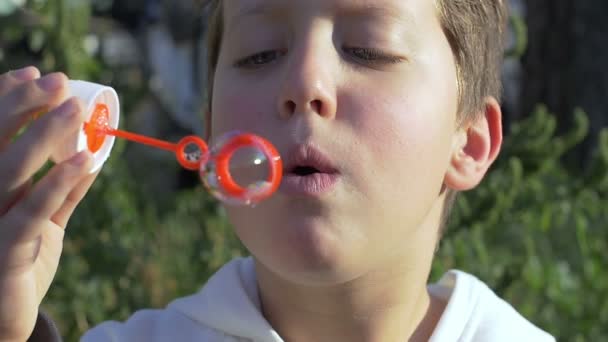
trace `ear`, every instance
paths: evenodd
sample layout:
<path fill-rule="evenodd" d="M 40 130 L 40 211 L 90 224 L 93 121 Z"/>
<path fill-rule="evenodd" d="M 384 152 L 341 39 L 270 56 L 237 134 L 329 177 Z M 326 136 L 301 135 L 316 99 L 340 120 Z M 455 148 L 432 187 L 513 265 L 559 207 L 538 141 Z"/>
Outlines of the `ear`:
<path fill-rule="evenodd" d="M 485 101 L 485 112 L 476 119 L 465 123 L 461 129 L 455 134 L 450 164 L 446 172 L 444 182 L 448 188 L 458 191 L 464 191 L 469 190 L 477 186 L 481 181 L 489 168 L 499 154 L 502 143 L 502 112 L 497 100 L 492 97 L 488 97 Z"/>

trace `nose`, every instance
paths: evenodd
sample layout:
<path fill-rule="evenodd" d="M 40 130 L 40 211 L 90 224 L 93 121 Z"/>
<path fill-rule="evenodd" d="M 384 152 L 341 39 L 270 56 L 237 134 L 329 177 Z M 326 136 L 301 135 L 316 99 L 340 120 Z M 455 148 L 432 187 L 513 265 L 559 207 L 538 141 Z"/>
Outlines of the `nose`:
<path fill-rule="evenodd" d="M 337 68 L 332 67 L 330 50 L 320 48 L 309 45 L 301 48 L 288 55 L 288 59 L 278 102 L 278 109 L 282 118 L 289 118 L 296 114 L 313 114 L 330 119 L 334 118 L 336 114 L 336 77 L 335 72 Z M 324 54 L 323 50 L 329 52 Z"/>

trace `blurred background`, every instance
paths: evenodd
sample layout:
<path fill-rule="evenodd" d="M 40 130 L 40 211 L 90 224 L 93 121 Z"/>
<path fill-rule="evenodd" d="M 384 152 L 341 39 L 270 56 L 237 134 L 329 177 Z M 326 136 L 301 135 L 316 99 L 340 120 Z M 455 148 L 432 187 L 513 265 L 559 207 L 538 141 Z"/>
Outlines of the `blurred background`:
<path fill-rule="evenodd" d="M 449 268 L 463 269 L 480 277 L 531 321 L 558 337 L 559 341 L 593 341 L 608 340 L 608 166 L 608 4 L 606 0 L 511 0 L 512 10 L 511 31 L 504 66 L 505 145 L 500 158 L 480 188 L 459 197 L 431 272 L 433 282 Z M 57 322 L 67 341 L 76 341 L 83 332 L 106 319 L 123 320 L 139 308 L 162 308 L 174 298 L 197 291 L 211 274 L 230 258 L 247 254 L 232 233 L 222 209 L 203 189 L 196 174 L 182 171 L 169 153 L 118 141 L 110 160 L 70 223 L 60 268 L 43 306 Z M 185 134 L 202 134 L 205 85 L 205 0 L 0 0 L 0 73 L 34 64 L 44 72 L 63 71 L 73 79 L 85 79 L 115 87 L 122 101 L 122 128 L 175 142 Z"/>

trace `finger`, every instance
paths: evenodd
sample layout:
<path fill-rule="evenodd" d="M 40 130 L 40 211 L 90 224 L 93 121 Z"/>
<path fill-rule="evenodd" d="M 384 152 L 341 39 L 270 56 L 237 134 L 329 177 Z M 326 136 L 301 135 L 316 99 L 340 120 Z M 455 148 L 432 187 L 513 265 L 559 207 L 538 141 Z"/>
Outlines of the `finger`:
<path fill-rule="evenodd" d="M 0 152 L 0 190 L 0 207 L 4 207 L 8 201 L 22 185 L 36 173 L 48 160 L 52 152 L 57 148 L 57 144 L 63 142 L 69 136 L 81 128 L 83 117 L 81 100 L 72 98 L 55 110 L 36 122 L 6 150 Z"/>
<path fill-rule="evenodd" d="M 78 205 L 84 197 L 97 177 L 99 173 L 100 172 L 87 176 L 72 190 L 58 211 L 51 217 L 51 221 L 52 221 L 57 225 L 65 229 L 71 216 Z"/>
<path fill-rule="evenodd" d="M 57 165 L 35 185 L 29 193 L 9 211 L 8 215 L 19 218 L 18 222 L 23 222 L 23 227 L 8 227 L 9 240 L 14 241 L 29 241 L 36 238 L 40 234 L 41 224 L 31 224 L 37 222 L 48 222 L 53 215 L 61 208 L 66 199 L 74 189 L 88 174 L 92 160 L 90 152 L 84 150 L 68 160 Z"/>
<path fill-rule="evenodd" d="M 21 200 L 27 193 L 31 188 L 34 180 L 30 179 L 22 185 L 13 191 L 12 197 L 7 197 L 7 201 L 0 209 L 0 217 L 7 213 L 11 208 L 15 204 Z"/>
<path fill-rule="evenodd" d="M 36 79 L 40 77 L 40 73 L 38 69 L 32 66 L 30 66 L 17 70 L 11 71 L 7 73 L 0 75 L 0 96 L 2 96 L 15 87 L 22 83 Z"/>
<path fill-rule="evenodd" d="M 11 90 L 3 96 L 0 97 L 0 110 L 2 111 L 0 115 L 0 150 L 10 142 L 13 137 L 32 117 L 35 114 L 45 110 L 50 110 L 56 106 L 64 99 L 67 92 L 67 77 L 61 73 L 54 73 L 43 77 L 35 81 L 25 82 Z"/>

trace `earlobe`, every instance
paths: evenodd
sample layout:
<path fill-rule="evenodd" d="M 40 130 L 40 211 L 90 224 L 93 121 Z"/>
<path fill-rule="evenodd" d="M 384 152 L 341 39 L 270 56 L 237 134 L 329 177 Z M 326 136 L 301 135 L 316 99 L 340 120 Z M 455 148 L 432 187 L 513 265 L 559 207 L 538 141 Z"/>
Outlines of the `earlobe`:
<path fill-rule="evenodd" d="M 498 156 L 502 143 L 502 115 L 500 107 L 496 99 L 490 97 L 485 100 L 485 112 L 478 116 L 478 118 L 464 125 L 456 135 L 449 166 L 444 179 L 445 185 L 449 188 L 458 191 L 464 191 L 472 189 L 480 183 L 489 168 Z"/>

